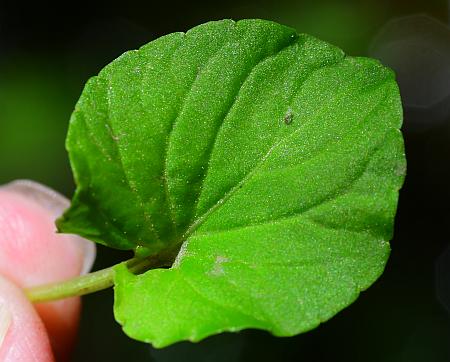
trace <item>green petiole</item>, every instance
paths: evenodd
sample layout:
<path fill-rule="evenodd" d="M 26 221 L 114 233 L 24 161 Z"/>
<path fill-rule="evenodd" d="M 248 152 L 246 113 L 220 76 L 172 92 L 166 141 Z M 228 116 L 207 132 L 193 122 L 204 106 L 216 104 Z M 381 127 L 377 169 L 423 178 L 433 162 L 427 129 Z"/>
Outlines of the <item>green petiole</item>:
<path fill-rule="evenodd" d="M 110 267 L 84 275 L 65 281 L 42 285 L 25 289 L 25 294 L 31 302 L 36 303 L 50 301 L 76 296 L 80 296 L 96 292 L 113 286 L 114 282 L 114 266 Z M 124 262 L 132 273 L 139 273 L 145 271 L 151 268 L 165 266 L 158 258 L 142 258 L 136 257 Z"/>

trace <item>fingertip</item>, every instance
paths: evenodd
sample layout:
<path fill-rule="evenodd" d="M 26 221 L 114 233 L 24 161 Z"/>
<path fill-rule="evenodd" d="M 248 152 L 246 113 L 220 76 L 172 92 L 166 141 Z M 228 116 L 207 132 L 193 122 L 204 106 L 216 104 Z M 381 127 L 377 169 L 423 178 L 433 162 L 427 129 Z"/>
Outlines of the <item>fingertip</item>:
<path fill-rule="evenodd" d="M 54 361 L 53 355 L 49 340 L 44 326 L 36 311 L 26 298 L 22 291 L 0 275 L 0 361 L 5 362 L 50 362 Z"/>
<path fill-rule="evenodd" d="M 87 274 L 91 269 L 95 260 L 96 254 L 96 244 L 77 235 L 61 234 L 55 235 L 56 229 L 54 222 L 70 205 L 69 200 L 58 192 L 46 186 L 31 180 L 16 180 L 0 187 L 0 192 L 5 191 L 10 194 L 15 194 L 22 197 L 40 207 L 44 212 L 43 214 L 50 216 L 51 227 L 47 230 L 62 243 L 71 243 L 75 245 L 78 250 L 79 259 L 82 263 L 78 274 Z"/>

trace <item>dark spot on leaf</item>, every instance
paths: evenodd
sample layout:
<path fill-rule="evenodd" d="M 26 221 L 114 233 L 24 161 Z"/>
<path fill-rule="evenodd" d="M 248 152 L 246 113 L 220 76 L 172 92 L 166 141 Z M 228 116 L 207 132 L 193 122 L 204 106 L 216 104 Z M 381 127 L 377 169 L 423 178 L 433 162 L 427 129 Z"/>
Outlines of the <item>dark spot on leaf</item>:
<path fill-rule="evenodd" d="M 293 120 L 293 113 L 291 109 L 289 108 L 284 117 L 284 122 L 287 126 L 288 125 L 292 124 Z"/>

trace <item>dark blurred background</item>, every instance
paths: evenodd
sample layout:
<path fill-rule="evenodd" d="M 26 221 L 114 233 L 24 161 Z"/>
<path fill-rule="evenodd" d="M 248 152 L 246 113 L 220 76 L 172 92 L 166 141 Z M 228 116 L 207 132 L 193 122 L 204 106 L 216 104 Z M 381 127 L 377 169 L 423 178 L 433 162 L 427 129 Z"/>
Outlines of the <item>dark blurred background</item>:
<path fill-rule="evenodd" d="M 228 361 L 386 361 L 425 362 L 450 361 L 450 110 L 450 50 L 449 5 L 448 1 L 386 0 L 359 1 L 233 0 L 225 2 L 161 1 L 124 1 L 117 5 L 109 2 L 66 1 L 51 5 L 44 2 L 0 1 L 0 184 L 19 178 L 33 179 L 48 185 L 70 197 L 74 188 L 64 143 L 69 117 L 86 80 L 123 52 L 140 46 L 166 33 L 186 30 L 205 21 L 226 18 L 262 18 L 274 20 L 338 45 L 349 54 L 376 57 L 396 71 L 401 90 L 405 113 L 404 130 L 408 163 L 408 175 L 401 193 L 391 257 L 383 276 L 351 306 L 312 332 L 290 338 L 276 338 L 259 330 L 211 337 L 198 344 L 181 343 L 162 350 L 155 350 L 147 345 L 127 339 L 113 319 L 111 290 L 85 297 L 80 336 L 74 361 Z M 123 253 L 100 248 L 95 268 L 106 267 L 124 258 Z"/>

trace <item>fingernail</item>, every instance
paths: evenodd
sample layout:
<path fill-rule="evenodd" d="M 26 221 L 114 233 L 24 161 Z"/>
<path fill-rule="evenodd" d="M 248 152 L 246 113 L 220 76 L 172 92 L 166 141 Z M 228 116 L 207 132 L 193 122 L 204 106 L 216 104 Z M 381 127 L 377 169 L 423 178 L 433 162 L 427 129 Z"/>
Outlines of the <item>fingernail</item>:
<path fill-rule="evenodd" d="M 18 193 L 34 201 L 46 209 L 50 211 L 57 217 L 67 208 L 69 207 L 69 201 L 63 196 L 57 192 L 43 185 L 31 180 L 17 180 L 2 186 L 2 189 Z"/>
<path fill-rule="evenodd" d="M 11 315 L 8 308 L 4 303 L 0 302 L 0 350 L 2 346 L 7 333 L 11 323 Z"/>
<path fill-rule="evenodd" d="M 42 207 L 51 212 L 55 219 L 59 217 L 70 204 L 69 200 L 59 193 L 42 184 L 29 180 L 16 180 L 0 187 L 1 189 L 16 193 L 26 197 L 28 199 L 33 201 Z M 81 245 L 83 256 L 83 266 L 80 274 L 85 274 L 90 271 L 94 262 L 96 255 L 96 248 L 95 243 L 76 235 L 73 235 Z"/>

